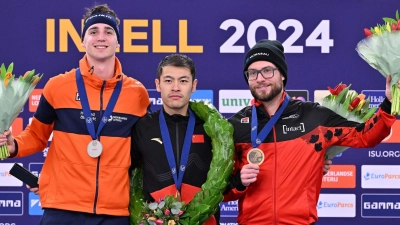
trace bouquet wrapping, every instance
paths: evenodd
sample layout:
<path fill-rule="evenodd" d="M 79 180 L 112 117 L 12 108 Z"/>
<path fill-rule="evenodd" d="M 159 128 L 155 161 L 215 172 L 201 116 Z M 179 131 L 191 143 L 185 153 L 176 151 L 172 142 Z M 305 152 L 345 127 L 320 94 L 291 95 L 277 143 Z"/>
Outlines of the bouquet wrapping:
<path fill-rule="evenodd" d="M 366 98 L 365 94 L 359 94 L 354 91 L 349 91 L 351 84 L 349 86 L 341 83 L 333 89 L 328 87 L 330 94 L 325 97 L 322 102 L 321 105 L 326 107 L 330 109 L 345 118 L 352 121 L 363 123 L 368 119 L 372 117 L 377 109 L 374 107 L 369 109 L 370 97 Z M 325 156 L 325 159 L 332 159 L 332 158 L 348 149 L 350 147 L 336 146 L 332 146 L 327 149 Z"/>
<path fill-rule="evenodd" d="M 390 18 L 383 18 L 386 24 L 374 26 L 369 29 L 365 28 L 364 31 L 366 38 L 362 39 L 356 46 L 356 50 L 361 58 L 365 60 L 369 65 L 380 72 L 384 77 L 391 76 L 392 100 L 392 109 L 391 114 L 396 115 L 400 115 L 400 91 L 396 83 L 400 80 L 400 19 L 398 11 L 396 11 L 396 19 Z"/>
<path fill-rule="evenodd" d="M 14 66 L 12 62 L 7 68 L 4 64 L 1 65 L 0 70 L 0 133 L 2 133 L 6 130 L 8 130 L 13 122 L 19 114 L 36 85 L 40 80 L 43 74 L 42 75 L 36 74 L 35 76 L 35 70 L 28 71 L 22 76 L 16 79 L 12 72 Z M 7 149 L 7 145 L 2 145 L 4 146 L 0 146 L 0 159 L 2 160 L 8 157 L 9 153 Z"/>

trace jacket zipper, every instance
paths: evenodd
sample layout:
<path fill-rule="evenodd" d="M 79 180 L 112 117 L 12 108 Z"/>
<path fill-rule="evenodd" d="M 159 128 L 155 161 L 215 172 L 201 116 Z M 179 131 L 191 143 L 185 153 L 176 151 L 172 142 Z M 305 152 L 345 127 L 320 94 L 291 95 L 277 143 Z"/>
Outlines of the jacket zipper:
<path fill-rule="evenodd" d="M 96 209 L 98 197 L 99 181 L 98 183 L 99 175 L 100 160 L 101 154 L 98 158 L 97 162 L 96 173 L 96 187 L 95 194 L 94 205 L 93 209 L 95 215 L 96 213 Z M 106 83 L 106 81 L 103 81 L 103 84 L 100 91 L 100 105 L 99 116 L 100 120 L 101 120 L 103 113 L 103 94 Z M 100 142 L 100 137 L 98 137 L 98 138 Z"/>
<path fill-rule="evenodd" d="M 274 179 L 274 223 L 277 224 L 277 207 L 276 203 L 277 193 L 276 195 L 277 187 L 277 156 L 276 137 L 275 126 L 273 126 L 272 129 L 273 130 L 274 142 L 275 148 L 274 146 L 275 155 L 274 153 L 275 157 L 274 158 L 275 162 Z"/>
<path fill-rule="evenodd" d="M 177 177 L 179 176 L 180 168 L 180 157 L 179 140 L 179 127 L 177 122 L 175 122 L 176 132 L 176 157 L 177 155 L 176 160 L 176 165 Z M 178 191 L 180 191 L 179 189 Z"/>

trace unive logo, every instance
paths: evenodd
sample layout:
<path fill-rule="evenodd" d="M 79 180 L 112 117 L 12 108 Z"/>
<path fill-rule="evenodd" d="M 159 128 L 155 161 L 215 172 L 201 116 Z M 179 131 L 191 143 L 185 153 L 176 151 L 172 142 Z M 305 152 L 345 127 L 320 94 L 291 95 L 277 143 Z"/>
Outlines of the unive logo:
<path fill-rule="evenodd" d="M 283 125 L 283 133 L 286 134 L 289 132 L 297 132 L 295 131 L 305 132 L 305 128 L 304 123 L 300 123 L 300 125 L 299 126 L 289 127 L 287 125 Z"/>
<path fill-rule="evenodd" d="M 9 191 L 11 192 L 5 191 L 1 191 L 0 194 L 0 216 L 19 216 L 23 215 L 23 193 L 21 192 L 15 192 Z"/>

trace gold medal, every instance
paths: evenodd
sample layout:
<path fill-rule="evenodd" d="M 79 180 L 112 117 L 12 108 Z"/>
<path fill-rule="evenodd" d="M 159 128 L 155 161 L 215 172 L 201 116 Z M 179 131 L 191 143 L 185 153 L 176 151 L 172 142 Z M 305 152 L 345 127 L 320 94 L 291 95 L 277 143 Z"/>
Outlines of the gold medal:
<path fill-rule="evenodd" d="M 250 164 L 252 164 L 261 165 L 263 162 L 265 158 L 265 156 L 262 150 L 258 148 L 252 148 L 247 154 L 247 159 Z"/>

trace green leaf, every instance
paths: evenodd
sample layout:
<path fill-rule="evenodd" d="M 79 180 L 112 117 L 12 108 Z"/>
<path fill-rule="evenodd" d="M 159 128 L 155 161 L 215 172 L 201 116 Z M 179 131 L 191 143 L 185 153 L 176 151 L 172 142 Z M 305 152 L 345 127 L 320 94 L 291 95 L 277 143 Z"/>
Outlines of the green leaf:
<path fill-rule="evenodd" d="M 13 69 L 13 65 L 15 64 L 11 63 L 8 67 L 7 69 L 7 73 L 10 72 L 8 73 L 12 73 Z"/>
<path fill-rule="evenodd" d="M 398 10 L 396 10 L 396 20 L 399 20 L 400 19 Z"/>
<path fill-rule="evenodd" d="M 189 223 L 187 221 L 183 220 L 179 220 L 179 223 L 182 225 L 189 225 Z"/>
<path fill-rule="evenodd" d="M 393 24 L 391 23 L 396 22 L 396 20 L 391 18 L 386 17 L 382 19 L 384 20 L 384 21 L 390 24 Z"/>
<path fill-rule="evenodd" d="M 4 63 L 3 63 L 0 68 L 0 74 L 2 79 L 4 80 L 5 78 L 6 73 L 6 69 Z"/>

